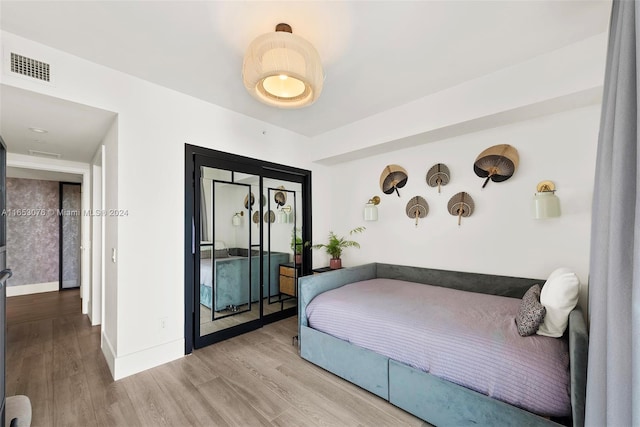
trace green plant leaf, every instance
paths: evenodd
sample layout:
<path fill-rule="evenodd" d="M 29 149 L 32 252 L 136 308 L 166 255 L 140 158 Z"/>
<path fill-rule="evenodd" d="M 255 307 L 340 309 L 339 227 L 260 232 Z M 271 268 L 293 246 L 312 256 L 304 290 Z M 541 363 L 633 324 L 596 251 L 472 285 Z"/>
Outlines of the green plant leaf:
<path fill-rule="evenodd" d="M 320 249 L 324 248 L 327 254 L 329 254 L 333 259 L 337 259 L 341 258 L 342 253 L 344 249 L 351 247 L 360 248 L 360 244 L 358 242 L 351 240 L 347 240 L 346 237 L 340 237 L 336 235 L 333 231 L 330 231 L 328 237 L 327 243 L 323 244 L 319 244 L 313 245 L 313 249 Z M 361 233 L 367 228 L 363 227 L 357 227 L 349 232 L 349 236 L 356 233 Z"/>

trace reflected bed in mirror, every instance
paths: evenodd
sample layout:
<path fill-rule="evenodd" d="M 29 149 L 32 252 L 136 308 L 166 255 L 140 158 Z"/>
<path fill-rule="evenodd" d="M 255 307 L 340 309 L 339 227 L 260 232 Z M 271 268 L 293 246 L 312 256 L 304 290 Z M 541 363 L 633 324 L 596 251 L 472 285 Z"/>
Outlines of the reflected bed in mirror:
<path fill-rule="evenodd" d="M 259 299 L 260 279 L 259 250 L 251 250 L 251 273 L 249 273 L 248 259 L 248 250 L 244 248 L 213 249 L 214 258 L 211 257 L 211 250 L 205 251 L 203 247 L 201 251 L 200 284 L 201 325 L 211 323 L 211 325 L 201 328 L 202 335 L 233 326 L 259 317 Z M 266 253 L 262 256 L 263 262 L 263 281 L 264 285 L 262 298 L 271 304 L 265 304 L 265 315 L 295 305 L 295 300 L 279 293 L 279 283 L 278 268 L 279 264 L 289 262 L 289 253 L 271 252 L 270 256 Z M 250 280 L 251 286 L 245 286 Z"/>

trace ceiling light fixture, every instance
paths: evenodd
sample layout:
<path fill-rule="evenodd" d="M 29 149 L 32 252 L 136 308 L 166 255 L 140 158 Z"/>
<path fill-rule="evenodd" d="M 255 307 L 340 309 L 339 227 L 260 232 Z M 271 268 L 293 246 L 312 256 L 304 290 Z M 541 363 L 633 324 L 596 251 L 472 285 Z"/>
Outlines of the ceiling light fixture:
<path fill-rule="evenodd" d="M 291 26 L 283 23 L 276 25 L 275 32 L 264 34 L 258 37 L 249 45 L 244 58 L 242 73 L 244 85 L 250 94 L 260 101 L 269 105 L 284 108 L 298 108 L 310 105 L 319 98 L 323 85 L 323 70 L 319 55 L 315 48 L 306 40 L 292 33 Z"/>
<path fill-rule="evenodd" d="M 48 133 L 48 131 L 44 129 L 34 127 L 30 127 L 29 130 L 36 133 Z"/>

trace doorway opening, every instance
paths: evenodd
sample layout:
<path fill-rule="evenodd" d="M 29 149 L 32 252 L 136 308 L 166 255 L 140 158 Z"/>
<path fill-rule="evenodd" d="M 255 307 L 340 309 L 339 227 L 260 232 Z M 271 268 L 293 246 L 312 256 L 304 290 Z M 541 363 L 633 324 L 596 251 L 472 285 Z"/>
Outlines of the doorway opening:
<path fill-rule="evenodd" d="M 78 174 L 39 170 L 24 167 L 8 166 L 6 184 L 7 206 L 6 210 L 7 232 L 7 261 L 14 273 L 7 286 L 7 296 L 14 296 L 45 292 L 57 291 L 66 288 L 76 288 L 80 285 L 81 271 L 80 215 L 81 209 L 80 202 L 82 175 Z M 75 280 L 71 283 L 72 276 L 63 277 L 61 268 L 64 264 L 74 268 L 64 268 L 75 275 Z M 74 189 L 72 196 L 62 190 L 63 181 L 70 188 Z M 76 236 L 74 240 L 62 239 L 62 233 L 67 236 Z M 69 215 L 63 215 L 63 208 L 69 211 Z M 65 250 L 62 241 L 68 241 Z M 69 228 L 69 223 L 75 227 Z"/>

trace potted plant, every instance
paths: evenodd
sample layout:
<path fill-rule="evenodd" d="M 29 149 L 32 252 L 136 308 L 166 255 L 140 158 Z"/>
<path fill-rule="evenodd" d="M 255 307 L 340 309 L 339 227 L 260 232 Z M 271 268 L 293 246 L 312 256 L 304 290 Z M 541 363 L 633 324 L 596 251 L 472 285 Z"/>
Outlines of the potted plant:
<path fill-rule="evenodd" d="M 303 242 L 303 241 L 300 235 L 302 231 L 299 229 L 293 229 L 292 231 L 291 242 L 290 246 L 295 256 L 295 264 L 297 265 L 302 264 L 302 256 L 303 248 L 309 245 L 309 242 Z"/>
<path fill-rule="evenodd" d="M 343 250 L 349 247 L 361 248 L 358 242 L 351 240 L 347 240 L 346 237 L 338 237 L 332 230 L 328 237 L 328 242 L 325 244 L 317 244 L 312 247 L 316 249 L 324 248 L 327 253 L 331 256 L 330 263 L 330 269 L 337 269 L 342 268 L 341 259 L 341 255 Z M 360 233 L 364 231 L 366 227 L 357 227 L 350 231 L 348 235 L 352 235 L 356 233 Z"/>

